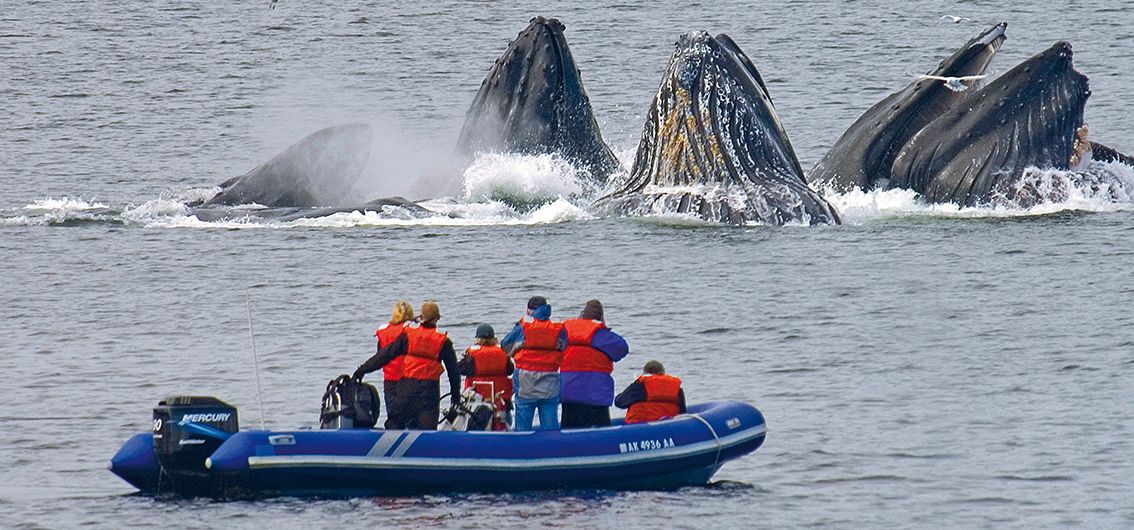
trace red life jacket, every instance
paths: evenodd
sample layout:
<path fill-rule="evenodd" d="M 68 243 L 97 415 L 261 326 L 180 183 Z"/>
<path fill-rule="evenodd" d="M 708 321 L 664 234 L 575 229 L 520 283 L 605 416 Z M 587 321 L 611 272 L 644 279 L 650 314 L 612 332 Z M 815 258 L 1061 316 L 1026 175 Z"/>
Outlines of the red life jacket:
<path fill-rule="evenodd" d="M 568 345 L 564 353 L 562 364 L 560 369 L 564 372 L 591 372 L 612 373 L 614 365 L 610 358 L 604 353 L 592 347 L 591 342 L 594 335 L 598 330 L 606 327 L 602 321 L 586 319 L 569 319 L 564 321 L 563 325 L 567 332 L 567 339 Z"/>
<path fill-rule="evenodd" d="M 379 327 L 375 334 L 377 338 L 379 348 L 385 347 L 396 340 L 403 332 L 408 323 L 408 322 L 397 324 L 386 323 Z M 383 376 L 385 381 L 396 381 L 402 377 L 403 373 L 403 366 L 404 358 L 401 356 L 397 356 L 383 367 Z"/>
<path fill-rule="evenodd" d="M 644 386 L 646 394 L 646 400 L 635 403 L 630 406 L 625 419 L 626 424 L 654 421 L 678 415 L 680 411 L 679 400 L 681 380 L 671 375 L 641 375 L 636 381 Z"/>
<path fill-rule="evenodd" d="M 471 387 L 487 401 L 493 402 L 494 398 L 493 393 L 503 393 L 502 398 L 507 401 L 511 401 L 513 390 L 511 378 L 507 375 L 508 355 L 498 346 L 490 346 L 474 345 L 467 350 L 467 354 L 474 360 L 475 375 L 466 377 L 464 387 L 467 388 Z"/>
<path fill-rule="evenodd" d="M 406 327 L 404 332 L 407 337 L 407 350 L 404 355 L 403 378 L 422 380 L 437 380 L 444 370 L 440 360 L 441 351 L 447 338 L 447 334 L 439 332 L 434 328 L 427 328 L 415 323 Z"/>
<path fill-rule="evenodd" d="M 563 359 L 563 351 L 557 351 L 558 337 L 564 328 L 561 322 L 535 320 L 528 315 L 521 322 L 524 335 L 522 348 L 515 353 L 514 360 L 517 368 L 531 371 L 552 372 L 558 372 Z"/>

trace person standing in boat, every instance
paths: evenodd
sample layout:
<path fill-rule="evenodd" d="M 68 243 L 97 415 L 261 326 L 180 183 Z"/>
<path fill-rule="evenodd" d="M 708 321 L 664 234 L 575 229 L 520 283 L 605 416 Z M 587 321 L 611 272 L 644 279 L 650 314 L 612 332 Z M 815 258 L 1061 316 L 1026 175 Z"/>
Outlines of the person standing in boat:
<path fill-rule="evenodd" d="M 686 412 L 686 402 L 680 379 L 666 374 L 663 365 L 659 361 L 651 360 L 645 364 L 642 375 L 615 398 L 615 406 L 628 410 L 625 423 L 629 424 L 654 421 L 676 416 Z"/>
<path fill-rule="evenodd" d="M 400 300 L 395 303 L 390 320 L 379 327 L 375 333 L 377 340 L 376 352 L 396 340 L 403 332 L 405 327 L 409 325 L 414 319 L 414 311 L 410 302 Z M 383 375 L 383 398 L 388 407 L 394 400 L 398 380 L 402 377 L 404 356 L 399 356 L 382 367 Z"/>
<path fill-rule="evenodd" d="M 396 386 L 393 401 L 387 404 L 387 429 L 405 429 L 436 430 L 439 421 L 440 375 L 447 371 L 450 385 L 450 408 L 455 409 L 459 399 L 460 389 L 460 375 L 458 371 L 456 355 L 451 341 L 446 334 L 438 331 L 436 325 L 441 315 L 436 302 L 429 301 L 422 304 L 417 322 L 405 326 L 401 335 L 388 345 L 383 347 L 354 372 L 354 378 L 361 379 L 365 374 L 383 367 L 399 357 L 403 357 L 403 373 Z"/>
<path fill-rule="evenodd" d="M 565 429 L 610 426 L 610 409 L 614 396 L 614 381 L 611 375 L 615 363 L 628 355 L 628 345 L 624 338 L 609 329 L 604 323 L 604 309 L 600 300 L 589 300 L 578 318 L 563 321 L 567 334 L 567 347 L 565 351 L 561 368 L 561 388 L 560 399 L 562 406 L 561 428 Z"/>
<path fill-rule="evenodd" d="M 474 345 L 466 350 L 465 354 L 458 363 L 460 374 L 465 376 L 464 388 L 473 388 L 478 394 L 495 407 L 499 404 L 496 396 L 499 396 L 503 407 L 503 423 L 493 426 L 502 429 L 511 422 L 513 384 L 511 378 L 515 369 L 514 362 L 497 343 L 493 327 L 487 324 L 481 324 L 476 328 Z"/>
<path fill-rule="evenodd" d="M 515 393 L 515 431 L 530 431 L 533 427 L 534 414 L 538 411 L 541 430 L 559 430 L 558 412 L 560 389 L 560 366 L 567 343 L 567 335 L 562 323 L 551 321 L 551 307 L 543 296 L 535 296 L 528 300 L 527 314 L 499 344 L 514 360 L 516 368 L 513 378 Z"/>

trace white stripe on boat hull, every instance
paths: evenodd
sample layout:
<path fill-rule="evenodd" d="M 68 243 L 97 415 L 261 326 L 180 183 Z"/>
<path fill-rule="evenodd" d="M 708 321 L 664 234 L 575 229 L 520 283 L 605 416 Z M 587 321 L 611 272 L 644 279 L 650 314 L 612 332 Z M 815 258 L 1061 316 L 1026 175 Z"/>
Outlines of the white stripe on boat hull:
<path fill-rule="evenodd" d="M 343 467 L 387 469 L 402 468 L 436 469 L 440 468 L 453 469 L 528 470 L 613 466 L 640 463 L 684 457 L 724 450 L 736 445 L 750 441 L 766 433 L 766 427 L 762 425 L 720 438 L 719 442 L 711 439 L 684 446 L 679 446 L 662 449 L 638 451 L 618 454 L 570 457 L 522 459 L 406 457 L 402 456 L 424 431 L 413 433 L 404 440 L 390 457 L 380 456 L 298 455 L 254 456 L 248 457 L 249 468 L 306 467 Z"/>

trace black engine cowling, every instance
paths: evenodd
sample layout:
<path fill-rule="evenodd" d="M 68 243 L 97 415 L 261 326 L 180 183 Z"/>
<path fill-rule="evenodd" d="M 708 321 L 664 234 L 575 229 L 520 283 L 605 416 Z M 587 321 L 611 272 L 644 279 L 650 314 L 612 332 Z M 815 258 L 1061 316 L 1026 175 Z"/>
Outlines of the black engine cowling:
<path fill-rule="evenodd" d="M 170 396 L 160 401 L 153 411 L 153 444 L 156 455 L 161 464 L 163 477 L 170 480 L 172 489 L 184 490 L 192 485 L 207 483 L 208 471 L 205 466 L 205 461 L 230 435 L 238 431 L 238 417 L 236 408 L 214 397 L 202 396 Z"/>

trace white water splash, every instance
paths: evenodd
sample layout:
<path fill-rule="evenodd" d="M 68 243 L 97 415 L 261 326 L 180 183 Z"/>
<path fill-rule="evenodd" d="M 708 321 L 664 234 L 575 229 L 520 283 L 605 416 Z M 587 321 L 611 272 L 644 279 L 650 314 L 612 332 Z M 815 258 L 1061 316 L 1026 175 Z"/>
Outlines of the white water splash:
<path fill-rule="evenodd" d="M 93 200 L 75 199 L 66 197 L 57 199 L 51 197 L 35 201 L 19 209 L 20 215 L 0 218 L 0 226 L 43 226 L 55 224 L 61 224 L 71 221 L 101 221 L 112 220 L 113 216 L 109 211 L 109 205 Z"/>
<path fill-rule="evenodd" d="M 57 199 L 49 197 L 24 206 L 23 210 L 35 212 L 46 212 L 64 210 L 77 212 L 104 209 L 110 208 L 105 203 L 95 202 L 79 199 L 65 198 Z"/>
<path fill-rule="evenodd" d="M 158 217 L 134 223 L 147 228 L 172 228 L 213 229 L 260 229 L 273 228 L 271 224 L 264 223 L 262 219 L 247 217 L 235 219 L 206 221 L 201 220 L 195 215 L 182 215 L 178 216 Z"/>
<path fill-rule="evenodd" d="M 463 195 L 465 199 L 474 201 L 501 200 L 512 203 L 529 204 L 551 201 L 558 198 L 581 195 L 585 190 L 583 182 L 587 172 L 576 170 L 567 160 L 556 154 L 524 155 L 493 153 L 480 153 L 464 173 Z"/>
<path fill-rule="evenodd" d="M 913 191 L 905 189 L 863 191 L 857 188 L 849 192 L 840 193 L 828 188 L 821 190 L 822 195 L 839 213 L 845 224 L 858 224 L 891 218 L 910 217 L 976 218 L 1019 217 L 1047 215 L 1065 211 L 1110 212 L 1134 209 L 1134 168 L 1115 162 L 1111 163 L 1092 163 L 1085 173 L 1048 169 L 1029 168 L 1016 186 L 1018 194 L 1022 189 L 1031 192 L 1031 200 L 970 207 L 963 207 L 953 203 L 926 203 Z"/>
<path fill-rule="evenodd" d="M 155 199 L 136 206 L 132 205 L 126 207 L 121 214 L 122 220 L 128 224 L 146 225 L 147 222 L 159 217 L 181 217 L 189 215 L 189 209 L 185 203 L 172 199 Z"/>
<path fill-rule="evenodd" d="M 592 219 L 585 211 L 565 199 L 561 198 L 526 213 L 520 214 L 503 202 L 495 201 L 480 203 L 457 202 L 451 200 L 423 201 L 422 206 L 434 211 L 440 215 L 417 218 L 407 218 L 393 217 L 387 214 L 370 211 L 341 212 L 323 217 L 302 219 L 282 223 L 268 222 L 271 227 L 308 227 L 331 228 L 370 227 L 455 226 L 498 226 L 547 224 Z"/>
<path fill-rule="evenodd" d="M 583 209 L 570 202 L 561 198 L 553 202 L 545 205 L 527 215 L 528 224 L 546 224 L 557 223 L 580 220 L 587 220 L 595 218 Z"/>
<path fill-rule="evenodd" d="M 911 190 L 899 189 L 880 191 L 876 190 L 864 191 L 857 187 L 853 190 L 845 193 L 839 193 L 829 188 L 820 192 L 839 214 L 844 224 L 859 224 L 866 221 L 882 218 L 895 217 L 916 213 L 921 214 L 926 213 L 927 208 L 933 209 L 934 205 L 927 205 L 920 202 L 916 193 Z"/>
<path fill-rule="evenodd" d="M 623 188 L 629 178 L 630 173 L 628 168 L 632 168 L 637 152 L 636 146 L 632 147 L 614 148 L 611 149 L 620 163 L 620 168 L 608 177 L 606 185 L 596 191 L 595 197 L 602 196 L 614 191 Z"/>
<path fill-rule="evenodd" d="M 190 204 L 200 204 L 212 198 L 221 192 L 222 188 L 218 186 L 212 186 L 201 188 L 186 188 L 175 190 L 168 194 L 164 194 L 159 198 L 167 198 Z"/>
<path fill-rule="evenodd" d="M 1113 211 L 1131 208 L 1134 202 L 1134 168 L 1118 162 L 1100 163 L 1092 162 L 1084 173 L 1048 169 L 1044 170 L 1029 168 L 1015 187 L 1018 196 L 1033 203 L 1029 209 L 1064 209 L 1090 211 Z"/>
<path fill-rule="evenodd" d="M 426 215 L 390 206 L 379 212 L 349 212 L 287 222 L 254 215 L 261 205 L 245 205 L 229 208 L 229 217 L 219 220 L 201 220 L 187 204 L 215 195 L 217 188 L 198 188 L 170 192 L 157 199 L 121 208 L 94 199 L 45 197 L 0 216 L 0 226 L 40 226 L 78 222 L 105 222 L 157 228 L 219 228 L 223 229 L 316 227 L 329 228 L 408 226 L 500 226 L 560 223 L 595 219 L 586 210 L 586 200 L 579 197 L 579 174 L 562 158 L 550 155 L 534 156 L 483 154 L 466 173 L 466 193 L 461 197 L 443 198 L 420 203 L 436 214 Z M 1134 210 L 1134 168 L 1118 163 L 1092 162 L 1085 174 L 1067 171 L 1028 169 L 1017 189 L 1029 192 L 1029 201 L 974 207 L 926 203 L 910 190 L 835 192 L 829 188 L 819 190 L 847 224 L 866 224 L 906 217 L 977 218 L 1041 216 L 1066 211 L 1106 212 Z M 662 210 L 642 212 L 644 222 L 674 227 L 715 226 L 688 214 L 669 214 Z M 728 191 L 699 185 L 695 187 L 650 187 L 647 191 L 657 193 L 693 192 L 723 198 Z M 505 190 L 522 200 L 518 203 L 489 197 Z M 630 151 L 620 153 L 628 158 Z"/>

